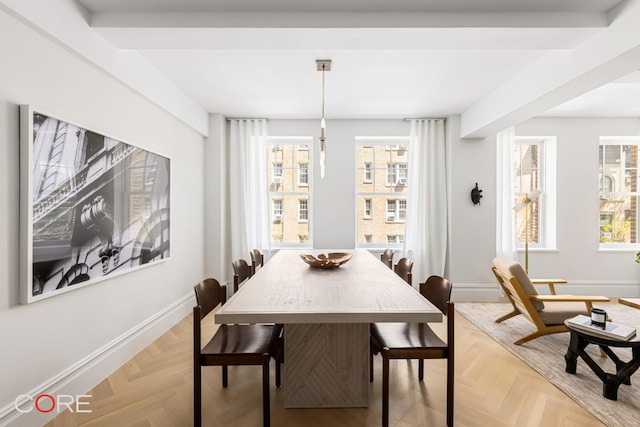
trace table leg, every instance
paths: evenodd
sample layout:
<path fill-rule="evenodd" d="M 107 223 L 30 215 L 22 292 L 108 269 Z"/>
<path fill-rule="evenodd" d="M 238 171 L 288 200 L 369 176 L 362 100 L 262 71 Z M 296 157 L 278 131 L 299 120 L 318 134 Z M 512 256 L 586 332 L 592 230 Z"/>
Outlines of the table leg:
<path fill-rule="evenodd" d="M 365 324 L 285 324 L 285 404 L 286 408 L 336 407 L 368 407 L 369 367 L 369 323 Z"/>
<path fill-rule="evenodd" d="M 571 332 L 570 337 L 570 343 L 566 353 L 564 357 L 566 364 L 565 372 L 572 374 L 576 374 L 577 370 L 577 359 L 579 354 L 578 347 L 579 338 L 576 333 Z"/>

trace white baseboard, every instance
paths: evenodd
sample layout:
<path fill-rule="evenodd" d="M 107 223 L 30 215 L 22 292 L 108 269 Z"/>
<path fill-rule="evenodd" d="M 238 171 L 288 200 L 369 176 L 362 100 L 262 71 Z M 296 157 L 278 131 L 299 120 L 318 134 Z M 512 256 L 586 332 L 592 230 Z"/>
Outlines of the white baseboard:
<path fill-rule="evenodd" d="M 24 390 L 21 394 L 31 396 L 38 396 L 44 393 L 54 396 L 59 395 L 83 395 L 129 360 L 144 348 L 189 314 L 194 304 L 194 296 L 192 291 L 129 330 L 91 354 L 74 364 L 64 371 L 41 384 L 31 390 Z M 14 401 L 9 404 L 0 410 L 0 426 L 23 427 L 31 427 L 45 424 L 57 415 L 56 410 L 46 415 L 35 410 L 23 414 L 15 408 Z M 25 398 L 20 406 L 24 407 L 30 402 Z"/>
<path fill-rule="evenodd" d="M 594 281 L 570 281 L 570 283 L 565 285 L 556 285 L 556 293 L 561 294 L 588 295 L 600 295 L 608 297 L 640 297 L 640 286 L 637 282 L 625 281 L 610 282 Z M 452 298 L 454 302 L 498 302 L 501 296 L 497 283 L 491 284 L 454 283 L 452 293 Z M 535 286 L 539 293 L 544 294 L 549 294 L 548 286 Z"/>

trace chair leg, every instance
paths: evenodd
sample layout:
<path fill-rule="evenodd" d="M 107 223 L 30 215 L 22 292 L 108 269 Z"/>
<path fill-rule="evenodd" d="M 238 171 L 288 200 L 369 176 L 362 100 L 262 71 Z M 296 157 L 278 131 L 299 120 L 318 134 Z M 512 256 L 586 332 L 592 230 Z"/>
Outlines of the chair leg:
<path fill-rule="evenodd" d="M 194 365 L 194 427 L 201 427 L 201 367 L 197 362 Z"/>
<path fill-rule="evenodd" d="M 447 412 L 447 427 L 453 427 L 454 423 L 454 363 L 453 356 L 454 355 L 450 354 L 447 360 Z"/>
<path fill-rule="evenodd" d="M 269 377 L 269 365 L 270 359 L 268 356 L 267 361 L 263 363 L 263 427 L 270 427 L 270 400 Z"/>
<path fill-rule="evenodd" d="M 370 349 L 369 356 L 370 356 L 369 359 L 370 377 L 370 382 L 373 382 L 374 378 L 374 365 L 373 367 L 374 362 L 373 353 Z"/>
<path fill-rule="evenodd" d="M 383 352 L 383 376 L 382 399 L 382 427 L 388 427 L 389 423 L 389 360 Z"/>
<path fill-rule="evenodd" d="M 418 359 L 418 375 L 419 381 L 423 381 L 424 375 L 424 360 L 422 359 Z"/>
<path fill-rule="evenodd" d="M 226 388 L 228 385 L 228 369 L 227 365 L 223 365 L 222 368 L 222 386 Z"/>
<path fill-rule="evenodd" d="M 281 363 L 280 358 L 276 358 L 275 360 L 276 374 L 276 386 L 278 389 L 281 385 Z"/>

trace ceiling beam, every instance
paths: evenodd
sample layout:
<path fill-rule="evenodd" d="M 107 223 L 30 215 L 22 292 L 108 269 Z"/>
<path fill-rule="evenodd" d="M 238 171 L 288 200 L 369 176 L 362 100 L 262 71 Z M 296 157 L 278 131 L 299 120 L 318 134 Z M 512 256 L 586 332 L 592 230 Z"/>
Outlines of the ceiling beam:
<path fill-rule="evenodd" d="M 95 12 L 90 14 L 90 25 L 95 28 L 602 28 L 608 24 L 607 14 L 598 12 L 506 12 L 474 13 L 378 12 L 200 12 Z"/>
<path fill-rule="evenodd" d="M 501 130 L 531 118 L 575 97 L 640 69 L 640 0 L 630 0 L 612 13 L 610 26 L 571 52 L 551 52 L 465 111 L 461 117 L 461 138 L 485 138 Z"/>

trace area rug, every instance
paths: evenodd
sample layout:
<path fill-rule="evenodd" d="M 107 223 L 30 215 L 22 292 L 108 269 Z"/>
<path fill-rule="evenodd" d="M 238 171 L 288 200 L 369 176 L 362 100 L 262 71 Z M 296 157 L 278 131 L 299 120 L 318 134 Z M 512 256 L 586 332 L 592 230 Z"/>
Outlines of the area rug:
<path fill-rule="evenodd" d="M 632 385 L 621 385 L 618 391 L 618 401 L 613 401 L 605 398 L 602 394 L 603 384 L 582 359 L 578 358 L 577 373 L 573 375 L 566 373 L 564 356 L 569 343 L 569 333 L 554 334 L 538 338 L 519 346 L 513 344 L 514 341 L 536 330 L 523 316 L 517 316 L 501 323 L 495 323 L 495 319 L 511 311 L 511 305 L 498 303 L 456 303 L 456 310 L 475 325 L 568 395 L 606 425 L 613 427 L 640 426 L 640 370 L 630 378 Z M 640 310 L 615 303 L 597 305 L 606 310 L 614 322 L 636 327 L 640 334 Z M 593 359 L 598 362 L 605 372 L 614 373 L 616 368 L 610 359 L 601 357 L 598 347 L 591 345 L 586 349 Z M 631 359 L 631 352 L 627 349 L 615 348 L 615 352 L 625 362 Z"/>

